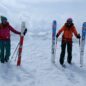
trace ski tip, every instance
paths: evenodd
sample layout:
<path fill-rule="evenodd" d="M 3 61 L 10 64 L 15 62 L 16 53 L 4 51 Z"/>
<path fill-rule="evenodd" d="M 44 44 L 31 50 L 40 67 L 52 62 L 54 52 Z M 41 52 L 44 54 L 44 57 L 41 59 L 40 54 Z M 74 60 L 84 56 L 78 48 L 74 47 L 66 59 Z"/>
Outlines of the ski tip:
<path fill-rule="evenodd" d="M 53 24 L 56 24 L 57 23 L 56 20 L 53 20 Z"/>
<path fill-rule="evenodd" d="M 83 27 L 85 27 L 86 29 L 86 22 L 83 22 Z"/>

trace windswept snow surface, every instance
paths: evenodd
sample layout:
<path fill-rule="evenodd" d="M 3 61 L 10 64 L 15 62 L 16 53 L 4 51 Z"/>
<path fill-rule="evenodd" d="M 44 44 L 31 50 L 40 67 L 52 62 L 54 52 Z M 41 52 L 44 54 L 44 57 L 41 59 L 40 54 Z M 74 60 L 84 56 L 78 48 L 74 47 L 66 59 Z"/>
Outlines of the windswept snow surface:
<path fill-rule="evenodd" d="M 11 48 L 11 54 L 9 63 L 1 64 L 0 62 L 0 86 L 86 86 L 86 61 L 85 56 L 86 58 L 86 54 L 85 52 L 84 59 L 84 65 L 81 69 L 80 64 L 80 48 L 78 43 L 74 42 L 73 45 L 73 53 L 72 51 L 73 57 L 73 61 L 72 59 L 73 64 L 71 65 L 67 64 L 66 60 L 67 58 L 67 53 L 65 56 L 65 63 L 67 67 L 63 69 L 59 63 L 59 59 L 61 50 L 61 41 L 58 41 L 57 46 L 56 57 L 55 61 L 57 62 L 54 64 L 51 63 L 51 28 L 52 22 L 55 18 L 57 20 L 57 24 L 58 24 L 57 28 L 60 28 L 64 23 L 68 17 L 72 16 L 74 20 L 74 22 L 77 28 L 77 30 L 81 32 L 82 23 L 86 20 L 86 14 L 84 10 L 86 7 L 85 3 L 86 1 L 84 0 L 83 1 L 77 0 L 74 2 L 75 0 L 66 0 L 41 0 L 43 1 L 37 0 L 31 0 L 33 1 L 25 0 L 1 0 L 0 3 L 0 15 L 3 15 L 7 17 L 9 19 L 8 20 L 13 27 L 19 31 L 20 31 L 21 27 L 21 22 L 24 21 L 26 22 L 26 27 L 28 28 L 28 32 L 25 37 L 22 55 L 22 59 L 21 66 L 19 67 L 16 66 L 17 59 L 16 57 L 17 51 L 15 54 L 13 58 L 12 59 L 12 55 L 19 41 L 19 37 L 13 34 L 12 33 Z M 85 46 L 85 50 L 86 52 L 86 48 Z"/>
<path fill-rule="evenodd" d="M 79 44 L 77 43 L 73 43 L 73 61 L 72 59 L 73 64 L 71 65 L 67 64 L 66 60 L 67 56 L 66 54 L 65 59 L 65 63 L 67 67 L 66 68 L 62 68 L 59 63 L 59 59 L 61 48 L 61 43 L 59 40 L 57 45 L 56 60 L 56 64 L 52 64 L 51 61 L 51 39 L 47 36 L 40 35 L 39 37 L 37 36 L 38 37 L 31 35 L 30 36 L 26 35 L 23 48 L 22 59 L 22 63 L 20 67 L 17 67 L 16 64 L 16 60 L 14 55 L 14 57 L 9 63 L 1 64 L 0 62 L 0 86 L 58 86 L 85 86 L 86 84 L 86 59 L 85 61 L 86 54 L 84 57 L 84 65 L 81 69 L 79 62 L 80 57 L 79 52 Z M 16 38 L 12 37 L 13 41 L 12 39 L 11 45 L 12 43 L 12 48 L 11 52 L 13 53 L 14 49 L 15 49 L 18 42 L 18 40 L 15 41 L 15 39 L 18 39 L 18 37 Z"/>

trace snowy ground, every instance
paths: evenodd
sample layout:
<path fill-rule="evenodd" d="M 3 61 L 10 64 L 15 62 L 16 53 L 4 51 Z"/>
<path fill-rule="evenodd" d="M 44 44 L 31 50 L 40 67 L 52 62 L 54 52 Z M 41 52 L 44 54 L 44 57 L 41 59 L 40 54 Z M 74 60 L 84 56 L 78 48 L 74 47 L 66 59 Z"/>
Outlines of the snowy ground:
<path fill-rule="evenodd" d="M 61 67 L 59 63 L 60 49 L 61 44 L 59 41 L 57 47 L 56 59 L 56 63 L 55 65 L 51 63 L 51 42 L 50 38 L 46 37 L 38 37 L 29 36 L 25 37 L 23 52 L 22 59 L 22 65 L 19 67 L 16 66 L 16 62 L 14 57 L 11 61 L 11 62 L 5 64 L 1 64 L 0 62 L 0 86 L 85 86 L 86 84 L 86 61 L 84 57 L 84 67 L 82 68 L 80 67 L 79 60 L 80 59 L 79 52 L 79 47 L 78 43 L 73 43 L 73 65 L 71 65 L 71 66 L 66 63 L 66 59 L 67 55 L 65 57 L 65 64 L 68 66 L 65 69 Z M 17 44 L 18 40 L 13 40 L 12 43 L 12 54 Z M 85 58 L 86 56 L 86 55 L 84 56 Z"/>
<path fill-rule="evenodd" d="M 85 1 L 85 0 L 78 2 L 78 0 L 68 0 L 68 2 L 65 2 L 65 0 L 21 0 L 1 0 L 0 3 L 0 15 L 3 15 L 7 17 L 10 23 L 16 30 L 20 31 L 20 28 L 21 22 L 25 20 L 26 22 L 26 27 L 28 28 L 28 32 L 25 38 L 23 50 L 22 59 L 22 63 L 20 67 L 17 67 L 16 64 L 16 54 L 14 57 L 9 63 L 1 64 L 0 62 L 0 86 L 85 86 L 86 84 L 86 61 L 85 56 L 86 58 L 86 54 L 85 52 L 84 59 L 84 66 L 82 69 L 80 66 L 79 59 L 80 61 L 79 48 L 79 44 L 77 43 L 73 43 L 73 65 L 68 65 L 66 61 L 67 55 L 65 57 L 65 64 L 68 66 L 65 69 L 60 66 L 59 61 L 60 54 L 61 50 L 61 42 L 58 42 L 56 56 L 56 64 L 52 64 L 51 61 L 51 35 L 50 37 L 52 21 L 55 19 L 57 20 L 57 28 L 59 29 L 64 23 L 69 16 L 73 17 L 77 30 L 81 32 L 82 23 L 86 20 L 85 13 L 83 9 L 86 8 Z M 14 35 L 12 38 L 11 57 L 19 41 L 19 38 Z M 85 50 L 86 52 L 86 48 L 85 46 Z M 61 1 L 63 2 L 58 2 Z M 77 8 L 76 6 L 77 3 Z"/>

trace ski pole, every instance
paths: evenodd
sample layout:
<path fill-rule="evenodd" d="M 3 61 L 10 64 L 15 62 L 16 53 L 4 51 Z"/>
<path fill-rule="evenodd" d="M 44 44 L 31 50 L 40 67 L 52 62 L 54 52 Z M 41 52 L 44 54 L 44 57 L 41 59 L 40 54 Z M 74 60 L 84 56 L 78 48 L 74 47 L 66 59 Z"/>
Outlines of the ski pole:
<path fill-rule="evenodd" d="M 57 36 L 56 38 L 56 49 L 57 47 Z"/>
<path fill-rule="evenodd" d="M 20 43 L 18 43 L 15 49 L 11 58 L 12 60 L 14 56 L 14 55 L 18 48 L 19 44 Z"/>
<path fill-rule="evenodd" d="M 79 40 L 79 47 L 80 45 L 80 38 Z"/>
<path fill-rule="evenodd" d="M 17 59 L 18 53 L 19 53 L 17 49 L 17 53 L 14 60 L 15 62 Z"/>

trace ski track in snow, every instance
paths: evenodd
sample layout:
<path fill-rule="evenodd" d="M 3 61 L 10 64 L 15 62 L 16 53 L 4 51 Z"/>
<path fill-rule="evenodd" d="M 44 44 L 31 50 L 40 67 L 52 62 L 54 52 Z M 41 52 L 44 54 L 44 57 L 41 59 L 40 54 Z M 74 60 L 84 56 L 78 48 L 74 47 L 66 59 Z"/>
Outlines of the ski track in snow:
<path fill-rule="evenodd" d="M 79 67 L 80 66 L 78 60 L 79 59 L 76 51 L 73 52 L 73 62 L 75 62 L 71 65 L 67 64 L 65 59 L 66 68 L 62 68 L 60 64 L 59 63 L 60 49 L 60 45 L 61 45 L 58 41 L 58 45 L 56 55 L 56 64 L 51 63 L 51 40 L 47 39 L 48 40 L 38 39 L 30 38 L 28 42 L 28 40 L 25 41 L 24 46 L 22 57 L 22 65 L 19 67 L 16 66 L 16 62 L 13 60 L 9 63 L 3 64 L 0 63 L 0 86 L 18 86 L 58 86 L 85 86 L 86 84 L 86 69 L 85 64 L 83 68 Z M 80 50 L 79 49 L 77 45 L 75 43 L 76 47 L 74 47 L 72 48 Z M 66 60 L 66 57 L 65 58 Z"/>

